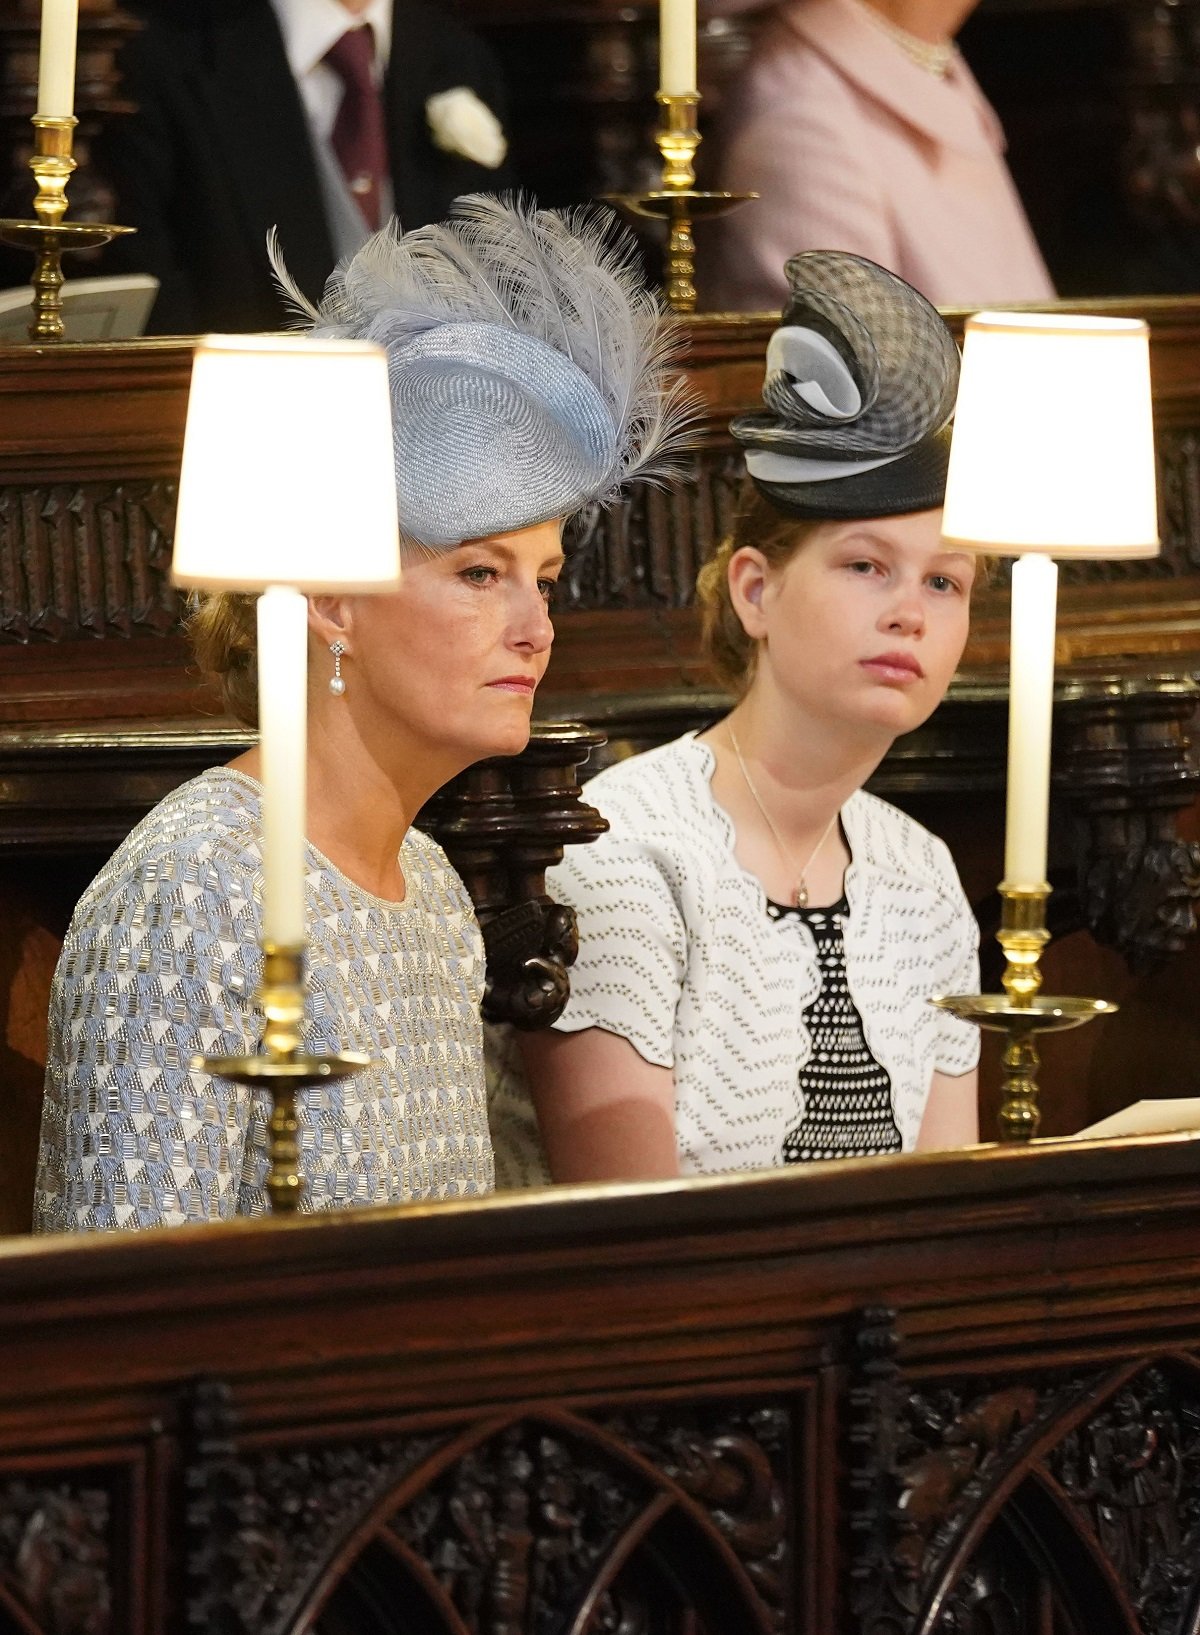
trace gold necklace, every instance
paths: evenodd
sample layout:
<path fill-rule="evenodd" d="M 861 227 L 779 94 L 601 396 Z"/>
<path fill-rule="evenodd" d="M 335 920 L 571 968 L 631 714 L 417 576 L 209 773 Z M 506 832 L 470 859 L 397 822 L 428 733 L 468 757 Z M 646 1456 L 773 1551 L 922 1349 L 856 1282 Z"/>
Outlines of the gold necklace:
<path fill-rule="evenodd" d="M 789 872 L 795 867 L 794 863 L 750 776 L 732 724 L 726 721 L 729 734 L 742 776 L 753 799 L 772 836 L 780 856 Z M 793 889 L 793 906 L 800 908 L 807 907 L 809 899 L 806 875 L 828 838 L 840 816 L 840 809 L 835 811 L 803 868 L 799 870 L 797 883 Z"/>

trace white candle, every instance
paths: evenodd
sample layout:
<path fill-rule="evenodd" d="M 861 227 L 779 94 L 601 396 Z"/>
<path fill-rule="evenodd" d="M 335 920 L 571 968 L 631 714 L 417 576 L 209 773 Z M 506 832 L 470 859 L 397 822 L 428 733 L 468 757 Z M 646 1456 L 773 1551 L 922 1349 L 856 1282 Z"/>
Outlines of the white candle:
<path fill-rule="evenodd" d="M 37 116 L 47 118 L 69 118 L 73 112 L 76 54 L 78 0 L 42 0 Z"/>
<path fill-rule="evenodd" d="M 697 93 L 696 0 L 660 0 L 660 87 L 663 95 L 693 95 Z"/>
<path fill-rule="evenodd" d="M 257 606 L 260 745 L 263 789 L 263 941 L 294 946 L 305 941 L 304 892 L 304 837 L 306 802 L 307 606 L 305 595 L 290 587 L 271 586 L 259 598 Z"/>
<path fill-rule="evenodd" d="M 1027 553 L 1014 563 L 1012 576 L 1009 727 L 1004 885 L 1014 887 L 1036 888 L 1045 885 L 1046 873 L 1058 566 L 1051 557 Z"/>

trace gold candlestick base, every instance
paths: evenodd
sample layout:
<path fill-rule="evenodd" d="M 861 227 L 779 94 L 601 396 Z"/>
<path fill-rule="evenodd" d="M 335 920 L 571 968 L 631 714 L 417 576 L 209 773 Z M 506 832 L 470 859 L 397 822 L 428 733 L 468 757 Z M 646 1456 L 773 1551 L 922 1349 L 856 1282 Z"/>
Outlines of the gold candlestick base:
<path fill-rule="evenodd" d="M 253 1087 L 265 1085 L 272 1099 L 267 1190 L 274 1213 L 291 1213 L 297 1211 L 305 1186 L 299 1171 L 296 1106 L 296 1092 L 309 1085 L 349 1075 L 367 1066 L 369 1058 L 355 1051 L 316 1057 L 300 1051 L 304 1006 L 305 947 L 265 943 L 263 973 L 259 999 L 266 1017 L 261 1054 L 237 1056 L 199 1056 L 192 1059 L 191 1068 Z"/>
<path fill-rule="evenodd" d="M 638 194 L 604 195 L 605 200 L 633 214 L 667 221 L 670 229 L 664 270 L 667 302 L 672 311 L 686 315 L 696 311 L 697 297 L 694 280 L 696 250 L 693 232 L 694 222 L 701 217 L 718 215 L 760 195 L 754 192 L 696 191 L 694 160 L 701 138 L 697 124 L 698 93 L 677 96 L 659 93 L 656 98 L 664 112 L 655 139 L 663 160 L 662 189 Z"/>
<path fill-rule="evenodd" d="M 136 229 L 112 224 L 64 222 L 67 184 L 76 166 L 71 150 L 76 119 L 33 116 L 35 134 L 34 151 L 29 161 L 37 185 L 34 201 L 34 220 L 0 219 L 0 240 L 31 251 L 35 255 L 33 316 L 28 333 L 32 341 L 56 342 L 65 339 L 61 294 L 63 283 L 62 256 L 65 251 L 94 248 Z"/>
<path fill-rule="evenodd" d="M 1040 956 L 1050 936 L 1045 924 L 1045 909 L 1050 887 L 1022 888 L 1001 884 L 1002 922 L 997 937 L 1008 960 L 1003 978 L 1004 994 L 938 996 L 930 1002 L 983 1028 L 1005 1033 L 1007 1040 L 1003 1056 L 1002 1104 L 998 1117 L 1001 1142 L 1026 1142 L 1036 1136 L 1041 1121 L 1036 1078 L 1040 1060 L 1036 1044 L 1037 1033 L 1066 1030 L 1117 1010 L 1118 1005 L 1101 999 L 1041 996 Z"/>

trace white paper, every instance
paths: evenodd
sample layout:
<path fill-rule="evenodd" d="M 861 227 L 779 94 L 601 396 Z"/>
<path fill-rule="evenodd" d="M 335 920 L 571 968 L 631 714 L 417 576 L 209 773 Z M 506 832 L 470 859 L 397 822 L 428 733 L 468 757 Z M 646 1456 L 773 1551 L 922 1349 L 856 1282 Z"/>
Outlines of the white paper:
<path fill-rule="evenodd" d="M 1200 1131 L 1200 1098 L 1142 1100 L 1078 1132 L 1078 1137 L 1093 1138 Z"/>

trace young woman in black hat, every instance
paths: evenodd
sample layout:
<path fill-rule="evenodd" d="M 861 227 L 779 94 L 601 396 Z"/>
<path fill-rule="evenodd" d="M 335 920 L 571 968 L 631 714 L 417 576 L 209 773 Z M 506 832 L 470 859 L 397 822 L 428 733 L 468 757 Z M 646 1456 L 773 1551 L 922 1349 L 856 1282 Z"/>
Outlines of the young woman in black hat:
<path fill-rule="evenodd" d="M 942 547 L 939 525 L 959 358 L 937 311 L 897 277 L 853 255 L 810 251 L 787 265 L 793 294 L 768 350 L 764 411 L 732 426 L 747 451 L 748 483 L 734 530 L 698 583 L 709 655 L 737 703 L 717 725 L 607 769 L 587 789 L 612 827 L 593 847 L 572 848 L 548 889 L 577 910 L 580 944 L 568 1008 L 553 1032 L 523 1041 L 548 1172 L 555 1180 L 628 1179 L 729 1171 L 975 1141 L 977 1031 L 927 1004 L 932 994 L 976 988 L 978 931 L 944 843 L 862 788 L 897 736 L 923 723 L 944 696 L 967 639 L 974 559 Z M 492 1122 L 502 1184 L 541 1180 L 546 1172 L 520 1091 L 509 1084 L 494 1097 Z"/>

